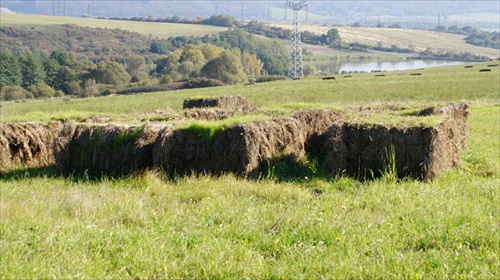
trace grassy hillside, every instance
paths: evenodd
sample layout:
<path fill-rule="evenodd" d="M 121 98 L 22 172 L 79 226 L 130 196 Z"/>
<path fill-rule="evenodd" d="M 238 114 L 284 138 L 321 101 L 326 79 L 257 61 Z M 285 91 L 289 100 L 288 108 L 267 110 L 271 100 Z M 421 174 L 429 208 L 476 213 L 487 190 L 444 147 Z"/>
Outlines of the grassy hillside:
<path fill-rule="evenodd" d="M 461 165 L 432 182 L 405 180 L 398 181 L 389 176 L 363 183 L 349 178 L 321 176 L 314 162 L 309 163 L 306 170 L 284 170 L 295 177 L 279 176 L 280 167 L 260 179 L 247 179 L 228 174 L 220 177 L 194 176 L 168 178 L 156 171 L 117 179 L 109 178 L 98 180 L 57 176 L 54 169 L 22 169 L 0 173 L 0 278 L 257 278 L 309 279 L 314 278 L 434 278 L 438 279 L 457 278 L 494 279 L 499 277 L 499 255 L 500 195 L 498 184 L 500 179 L 499 106 L 500 77 L 498 66 L 492 72 L 480 73 L 479 69 L 488 67 L 485 63 L 477 63 L 471 70 L 459 66 L 418 70 L 422 76 L 410 76 L 411 71 L 387 72 L 385 77 L 376 77 L 371 72 L 333 81 L 311 79 L 267 83 L 254 86 L 234 86 L 139 95 L 81 99 L 65 102 L 60 99 L 40 100 L 24 103 L 3 102 L 1 120 L 48 121 L 54 118 L 73 118 L 91 115 L 112 116 L 116 121 L 135 122 L 157 110 L 178 110 L 183 99 L 192 96 L 243 95 L 266 112 L 279 113 L 298 108 L 327 106 L 341 108 L 352 106 L 372 107 L 399 104 L 425 105 L 453 101 L 465 101 L 471 104 L 468 126 L 469 134 L 468 147 L 462 155 Z"/>
<path fill-rule="evenodd" d="M 182 36 L 203 36 L 207 34 L 215 34 L 226 30 L 227 28 L 222 27 L 188 24 L 163 23 L 147 22 L 140 22 L 116 20 L 85 18 L 39 15 L 9 14 L 3 14 L 0 18 L 1 27 L 13 25 L 49 25 L 72 24 L 87 27 L 94 27 L 113 29 L 118 28 L 124 30 L 136 32 L 145 35 L 150 35 L 155 38 L 165 39 L 169 37 Z"/>
<path fill-rule="evenodd" d="M 468 52 L 475 55 L 486 56 L 492 58 L 499 58 L 499 50 L 489 48 L 479 47 L 468 44 L 463 40 L 466 36 L 429 31 L 406 29 L 382 28 L 372 28 L 336 27 L 328 26 L 308 25 L 302 24 L 300 30 L 308 31 L 319 34 L 326 34 L 329 29 L 334 28 L 338 29 L 341 37 L 343 41 L 349 43 L 358 42 L 369 45 L 376 46 L 380 41 L 385 47 L 389 47 L 393 44 L 403 48 L 411 48 L 419 51 L 423 51 L 430 47 L 433 51 L 447 52 L 452 52 L 459 53 Z M 291 24 L 271 24 L 274 26 L 291 29 Z"/>

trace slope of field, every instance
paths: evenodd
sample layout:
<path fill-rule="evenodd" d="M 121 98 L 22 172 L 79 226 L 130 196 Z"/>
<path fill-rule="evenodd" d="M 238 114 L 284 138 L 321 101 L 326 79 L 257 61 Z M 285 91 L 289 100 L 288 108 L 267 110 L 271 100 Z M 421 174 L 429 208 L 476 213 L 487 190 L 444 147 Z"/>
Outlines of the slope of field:
<path fill-rule="evenodd" d="M 492 58 L 498 58 L 500 55 L 500 51 L 496 49 L 480 47 L 467 44 L 463 39 L 467 36 L 430 31 L 406 29 L 384 28 L 370 28 L 338 27 L 311 25 L 304 25 L 300 27 L 303 31 L 308 31 L 319 34 L 326 34 L 329 29 L 334 28 L 338 29 L 341 37 L 344 42 L 351 43 L 357 42 L 373 46 L 377 46 L 380 42 L 383 46 L 388 47 L 394 44 L 402 48 L 409 48 L 420 52 L 430 48 L 434 51 L 461 53 L 468 52 L 474 55 L 486 56 Z M 271 25 L 291 29 L 291 24 L 276 24 Z"/>
<path fill-rule="evenodd" d="M 72 24 L 87 27 L 94 27 L 113 29 L 118 28 L 124 30 L 136 32 L 145 35 L 150 35 L 155 38 L 165 39 L 174 36 L 201 36 L 215 34 L 227 30 L 227 28 L 214 26 L 187 24 L 164 23 L 154 22 L 144 22 L 86 18 L 81 18 L 57 16 L 37 15 L 15 14 L 3 14 L 0 18 L 1 27 L 13 25 L 49 25 Z"/>

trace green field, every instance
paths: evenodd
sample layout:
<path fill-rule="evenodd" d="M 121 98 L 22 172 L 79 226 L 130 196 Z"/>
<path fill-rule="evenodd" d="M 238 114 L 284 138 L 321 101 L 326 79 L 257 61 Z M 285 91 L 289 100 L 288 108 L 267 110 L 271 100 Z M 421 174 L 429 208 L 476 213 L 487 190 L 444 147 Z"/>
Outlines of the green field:
<path fill-rule="evenodd" d="M 500 278 L 500 189 L 500 102 L 500 71 L 494 66 L 491 72 L 479 73 L 489 63 L 477 63 L 471 70 L 456 66 L 384 73 L 386 77 L 375 77 L 375 73 L 353 74 L 351 79 L 338 76 L 336 81 L 323 81 L 317 78 L 266 83 L 249 86 L 242 85 L 126 96 L 114 96 L 64 101 L 60 99 L 37 100 L 24 103 L 2 102 L 1 121 L 48 121 L 71 118 L 80 119 L 88 115 L 109 116 L 117 123 L 143 123 L 160 113 L 179 111 L 184 99 L 193 96 L 242 95 L 259 108 L 257 113 L 279 115 L 298 108 L 315 107 L 343 109 L 350 107 L 372 107 L 394 105 L 425 106 L 463 101 L 470 104 L 468 148 L 462 154 L 462 164 L 433 181 L 396 180 L 389 173 L 377 180 L 362 182 L 349 178 L 326 176 L 315 162 L 310 162 L 301 170 L 286 170 L 287 166 L 279 166 L 257 179 L 244 178 L 229 174 L 218 177 L 207 176 L 167 177 L 159 171 L 149 171 L 133 176 L 95 180 L 74 177 L 64 178 L 57 175 L 53 168 L 2 171 L 0 182 L 0 277 L 8 279 L 33 278 L 152 278 L 309 279 L 313 278 L 346 279 L 446 279 L 450 278 L 495 279 Z M 418 71 L 422 76 L 409 76 Z"/>
<path fill-rule="evenodd" d="M 116 122 L 135 123 L 148 117 L 158 115 L 156 112 L 171 112 L 182 109 L 183 100 L 195 96 L 237 95 L 246 97 L 252 104 L 258 106 L 260 111 L 271 112 L 286 110 L 290 108 L 311 106 L 334 107 L 393 104 L 423 103 L 428 105 L 443 102 L 458 102 L 464 100 L 471 102 L 498 102 L 499 73 L 498 66 L 492 72 L 480 73 L 478 69 L 487 68 L 488 63 L 478 63 L 471 69 L 464 69 L 462 65 L 403 71 L 385 72 L 386 77 L 376 77 L 374 73 L 353 74 L 351 79 L 338 76 L 338 81 L 326 82 L 317 77 L 308 78 L 297 81 L 283 81 L 251 85 L 240 85 L 207 89 L 196 89 L 123 96 L 114 96 L 80 99 L 59 99 L 29 100 L 25 103 L 5 102 L 1 113 L 2 121 L 36 121 L 47 122 L 52 120 L 79 119 L 92 115 L 110 117 Z M 410 73 L 420 72 L 422 76 L 410 76 Z"/>
<path fill-rule="evenodd" d="M 97 28 L 120 29 L 139 33 L 143 35 L 150 35 L 154 38 L 166 39 L 170 37 L 181 36 L 201 36 L 220 33 L 228 28 L 214 26 L 190 24 L 162 23 L 158 22 L 145 22 L 103 19 L 66 17 L 59 16 L 37 15 L 13 14 L 2 14 L 0 18 L 1 27 L 13 25 L 51 25 L 72 24 L 85 27 Z"/>

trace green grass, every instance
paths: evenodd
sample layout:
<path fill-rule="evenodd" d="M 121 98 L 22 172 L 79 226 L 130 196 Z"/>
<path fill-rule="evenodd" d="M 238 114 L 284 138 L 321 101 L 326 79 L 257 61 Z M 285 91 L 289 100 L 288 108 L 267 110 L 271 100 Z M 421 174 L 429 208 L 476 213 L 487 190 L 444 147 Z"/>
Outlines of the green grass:
<path fill-rule="evenodd" d="M 150 114 L 156 109 L 178 109 L 187 96 L 243 95 L 266 110 L 286 111 L 318 106 L 341 108 L 349 106 L 377 107 L 387 105 L 425 108 L 430 105 L 455 101 L 465 101 L 471 104 L 468 124 L 469 138 L 459 166 L 430 182 L 394 179 L 389 169 L 381 179 L 363 182 L 352 179 L 325 175 L 316 161 L 306 162 L 299 168 L 279 164 L 259 179 L 250 179 L 228 174 L 219 177 L 195 176 L 168 178 L 160 172 L 149 171 L 142 174 L 114 179 L 89 180 L 84 178 L 59 177 L 53 168 L 11 170 L 0 174 L 0 278 L 12 279 L 27 278 L 196 278 L 309 279 L 313 278 L 442 279 L 454 278 L 499 279 L 500 197 L 500 117 L 498 68 L 491 73 L 479 73 L 480 63 L 471 71 L 458 67 L 418 70 L 424 75 L 411 78 L 406 71 L 387 73 L 387 77 L 375 78 L 373 74 L 356 74 L 350 79 L 325 82 L 317 79 L 268 83 L 250 87 L 242 86 L 130 96 L 97 98 L 67 102 L 74 115 L 90 112 L 96 115 L 112 115 L 124 121 L 134 120 L 136 116 Z M 34 115 L 39 122 L 64 114 L 61 101 L 42 100 L 25 103 L 3 103 L 2 119 L 30 120 Z"/>
<path fill-rule="evenodd" d="M 166 39 L 170 37 L 181 36 L 201 36 L 215 34 L 225 31 L 228 28 L 213 26 L 189 24 L 164 23 L 154 22 L 142 22 L 117 20 L 86 18 L 81 18 L 57 16 L 39 15 L 15 14 L 2 14 L 0 21 L 1 26 L 20 25 L 50 25 L 73 24 L 85 27 L 98 28 L 119 29 L 137 32 L 144 35 L 149 35 L 155 38 Z"/>
<path fill-rule="evenodd" d="M 184 130 L 186 131 L 209 140 L 211 143 L 215 134 L 223 130 L 224 126 L 221 125 L 216 123 L 205 123 L 195 122 L 191 124 Z"/>

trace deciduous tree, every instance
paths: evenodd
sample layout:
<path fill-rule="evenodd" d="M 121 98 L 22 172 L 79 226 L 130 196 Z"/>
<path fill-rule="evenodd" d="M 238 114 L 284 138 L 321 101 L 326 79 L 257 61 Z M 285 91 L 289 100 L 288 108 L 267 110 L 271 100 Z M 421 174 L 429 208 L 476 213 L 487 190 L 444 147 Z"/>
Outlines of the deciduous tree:
<path fill-rule="evenodd" d="M 247 53 L 248 52 L 243 52 L 241 56 L 241 60 L 244 72 L 249 76 L 254 77 L 262 74 L 263 65 L 265 65 L 263 63 L 256 55 Z"/>
<path fill-rule="evenodd" d="M 98 83 L 119 86 L 117 87 L 123 86 L 130 81 L 130 76 L 125 70 L 122 65 L 118 64 L 117 62 L 111 61 L 102 61 L 97 64 L 97 69 L 94 70 L 91 76 Z"/>
<path fill-rule="evenodd" d="M 247 76 L 243 70 L 243 67 L 239 58 L 230 52 L 225 51 L 218 57 L 213 60 L 209 61 L 200 71 L 200 76 L 219 80 L 225 83 L 230 84 L 234 84 L 244 82 L 247 80 Z"/>

